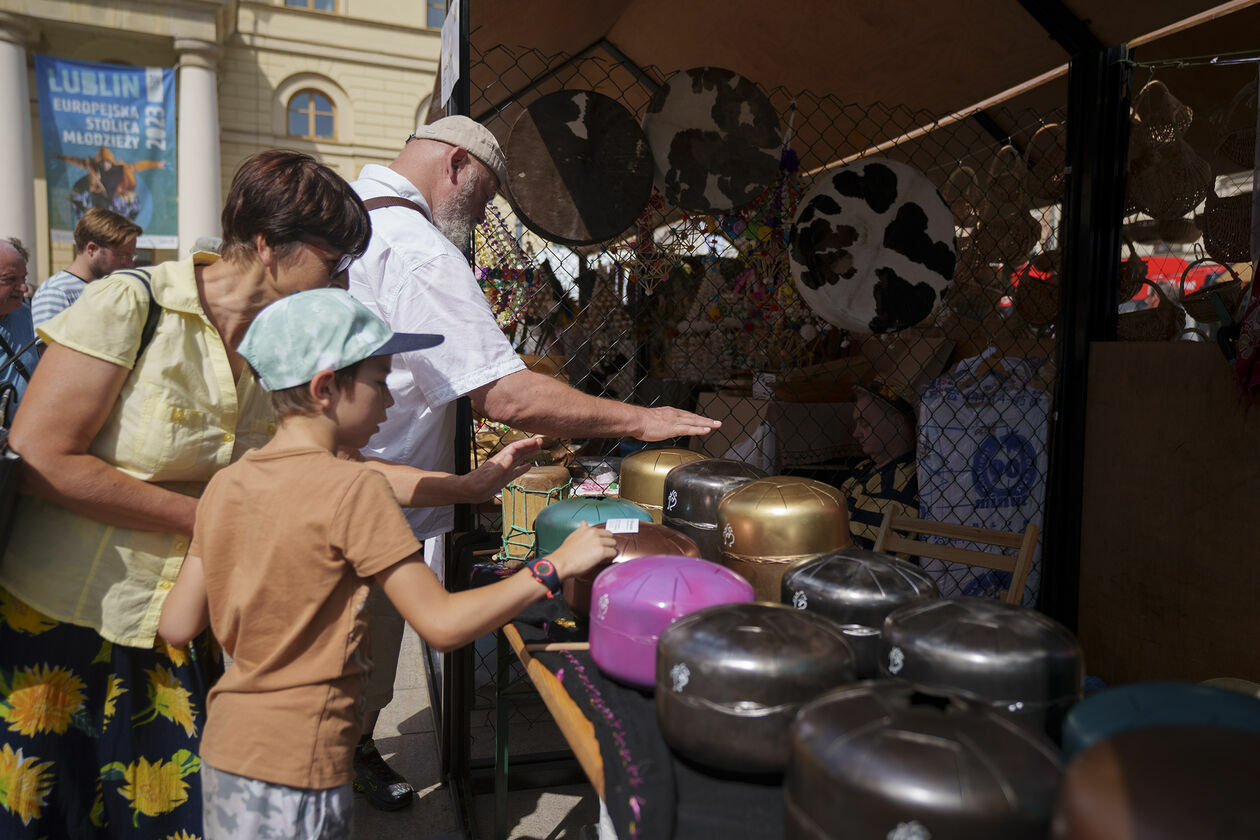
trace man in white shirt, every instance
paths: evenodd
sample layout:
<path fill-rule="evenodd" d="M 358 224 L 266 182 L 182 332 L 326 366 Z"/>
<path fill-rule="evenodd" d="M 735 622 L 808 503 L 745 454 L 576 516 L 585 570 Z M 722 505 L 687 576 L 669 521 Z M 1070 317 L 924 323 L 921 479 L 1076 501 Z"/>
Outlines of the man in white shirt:
<path fill-rule="evenodd" d="M 425 353 L 396 354 L 387 382 L 395 402 L 381 428 L 361 454 L 428 469 L 454 471 L 455 399 L 466 394 L 483 415 L 522 430 L 561 437 L 632 437 L 648 441 L 709 433 L 721 423 L 672 407 L 646 408 L 586 395 L 552 378 L 526 369 L 499 327 L 461 249 L 506 176 L 504 156 L 493 134 L 469 117 L 447 117 L 420 128 L 389 166 L 367 165 L 352 185 L 371 212 L 373 235 L 366 253 L 351 265 L 349 291 L 396 331 L 440 333 L 448 340 Z M 383 762 L 370 740 L 379 712 L 391 698 L 402 623 L 387 601 L 375 592 L 367 604 L 373 620 L 373 673 L 368 687 L 366 732 L 355 755 L 356 788 L 368 794 L 373 805 L 386 810 L 406 806 L 412 799 L 413 788 Z M 407 516 L 417 537 L 426 541 L 426 560 L 441 575 L 438 539 L 453 527 L 453 509 L 447 508 L 407 508 Z"/>
<path fill-rule="evenodd" d="M 80 218 L 74 230 L 75 258 L 69 266 L 46 279 L 38 287 L 32 300 L 32 314 L 34 325 L 39 326 L 69 306 L 81 295 L 87 284 L 117 270 L 132 267 L 141 228 L 125 216 L 112 211 L 99 208 L 90 208 Z"/>

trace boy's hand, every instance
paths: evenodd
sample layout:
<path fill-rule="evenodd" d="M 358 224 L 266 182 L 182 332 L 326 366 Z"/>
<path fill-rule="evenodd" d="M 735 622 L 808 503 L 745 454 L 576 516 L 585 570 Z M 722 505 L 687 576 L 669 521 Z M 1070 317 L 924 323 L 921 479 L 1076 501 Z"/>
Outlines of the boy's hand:
<path fill-rule="evenodd" d="M 603 561 L 612 559 L 617 553 L 614 535 L 602 527 L 590 527 L 584 520 L 581 525 L 569 535 L 549 557 L 562 580 L 581 574 L 595 567 Z"/>
<path fill-rule="evenodd" d="M 478 502 L 488 500 L 498 491 L 534 466 L 531 461 L 538 456 L 542 448 L 542 440 L 538 438 L 527 438 L 509 444 L 476 469 L 464 477 L 468 483 L 469 502 Z"/>

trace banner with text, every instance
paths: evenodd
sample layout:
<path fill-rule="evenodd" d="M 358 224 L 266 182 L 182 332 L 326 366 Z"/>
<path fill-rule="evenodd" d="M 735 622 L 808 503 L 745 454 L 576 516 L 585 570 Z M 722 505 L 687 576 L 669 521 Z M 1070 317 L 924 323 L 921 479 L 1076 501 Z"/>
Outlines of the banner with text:
<path fill-rule="evenodd" d="M 177 193 L 174 70 L 87 62 L 34 55 L 50 223 L 54 241 L 72 241 L 74 228 L 81 215 L 92 206 L 112 210 L 130 218 L 144 230 L 137 243 L 144 248 L 173 248 L 177 246 Z"/>

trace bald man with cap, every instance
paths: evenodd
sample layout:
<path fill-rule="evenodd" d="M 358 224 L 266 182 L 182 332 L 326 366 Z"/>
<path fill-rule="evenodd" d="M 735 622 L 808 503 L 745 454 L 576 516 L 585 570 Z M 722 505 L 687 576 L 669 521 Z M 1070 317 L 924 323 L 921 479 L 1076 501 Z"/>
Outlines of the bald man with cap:
<path fill-rule="evenodd" d="M 367 165 L 352 185 L 370 211 L 373 233 L 367 252 L 350 267 L 350 292 L 397 332 L 434 332 L 448 337 L 444 344 L 427 352 L 396 354 L 387 383 L 395 402 L 385 422 L 361 454 L 429 469 L 454 471 L 455 400 L 466 394 L 482 415 L 521 430 L 560 437 L 632 437 L 648 441 L 707 433 L 721 424 L 673 407 L 646 408 L 586 395 L 552 378 L 527 370 L 499 327 L 462 251 L 507 175 L 504 155 L 492 132 L 467 117 L 452 116 L 418 128 L 391 165 Z M 378 716 L 391 698 L 403 622 L 386 599 L 374 590 L 367 605 L 372 617 L 374 666 L 367 693 L 365 734 L 356 753 L 356 788 L 366 794 L 374 806 L 388 811 L 409 804 L 414 790 L 380 758 L 370 738 Z M 440 538 L 454 526 L 452 508 L 409 508 L 406 513 L 415 535 L 425 543 L 426 562 L 441 576 Z"/>

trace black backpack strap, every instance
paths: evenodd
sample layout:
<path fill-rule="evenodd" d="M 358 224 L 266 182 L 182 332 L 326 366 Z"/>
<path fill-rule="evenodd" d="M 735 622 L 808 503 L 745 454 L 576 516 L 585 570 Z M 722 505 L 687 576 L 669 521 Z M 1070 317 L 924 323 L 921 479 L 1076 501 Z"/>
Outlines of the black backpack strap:
<path fill-rule="evenodd" d="M 7 360 L 0 369 L 0 373 L 11 364 L 25 380 L 30 381 L 30 373 L 20 360 L 20 356 L 25 353 L 34 342 L 34 340 L 16 352 L 9 343 L 0 335 L 0 348 L 7 356 Z"/>
<path fill-rule="evenodd" d="M 119 272 L 140 281 L 143 285 L 148 295 L 148 306 L 145 323 L 142 328 L 139 347 L 135 359 L 137 363 L 150 343 L 156 331 L 161 312 L 161 307 L 155 300 L 151 284 L 151 277 L 149 271 L 142 269 L 124 269 Z"/>

